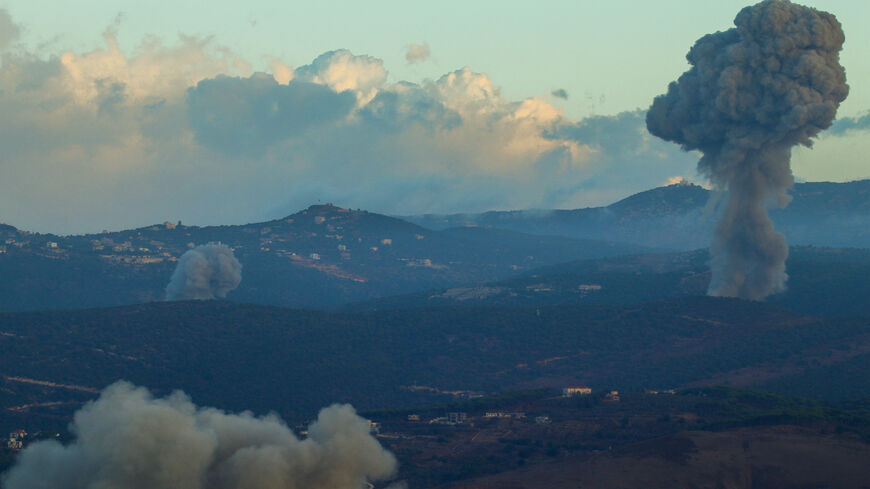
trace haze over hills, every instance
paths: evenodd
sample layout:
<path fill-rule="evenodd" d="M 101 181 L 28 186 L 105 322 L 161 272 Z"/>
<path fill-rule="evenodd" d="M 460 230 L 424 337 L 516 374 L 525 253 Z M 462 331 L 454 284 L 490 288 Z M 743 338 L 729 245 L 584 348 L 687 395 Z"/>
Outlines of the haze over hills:
<path fill-rule="evenodd" d="M 596 238 L 674 250 L 692 250 L 709 246 L 716 217 L 716 202 L 710 202 L 711 192 L 699 186 L 684 182 L 642 192 L 605 207 L 564 210 L 493 211 L 480 214 L 463 214 L 408 216 L 403 218 L 425 227 L 436 229 L 460 226 L 474 226 L 507 229 L 528 233 L 586 238 Z M 790 245 L 807 245 L 837 247 L 870 247 L 870 179 L 844 183 L 816 182 L 796 184 L 790 192 L 794 200 L 784 209 L 771 209 L 770 214 L 778 230 L 784 233 Z"/>
<path fill-rule="evenodd" d="M 458 229 L 434 231 L 391 217 L 319 204 L 280 220 L 236 226 L 195 227 L 171 223 L 126 231 L 80 236 L 35 235 L 6 225 L 0 232 L 0 309 L 15 310 L 95 307 L 163 300 L 165 288 L 181 254 L 196 245 L 217 241 L 233 248 L 243 267 L 241 285 L 228 296 L 231 300 L 294 307 L 323 307 L 429 288 L 499 279 L 544 265 L 581 258 L 601 257 L 642 251 L 642 247 L 598 241 L 529 235 L 511 231 L 482 229 Z"/>
<path fill-rule="evenodd" d="M 497 212 L 473 215 L 409 217 L 418 224 L 369 212 L 318 205 L 279 220 L 235 226 L 196 227 L 169 223 L 126 231 L 80 236 L 35 235 L 4 224 L 0 231 L 0 309 L 15 310 L 109 306 L 160 300 L 178 257 L 192 246 L 216 241 L 232 247 L 243 266 L 243 281 L 228 298 L 238 301 L 294 307 L 328 307 L 439 288 L 470 286 L 508 278 L 545 266 L 572 261 L 641 253 L 657 248 L 690 249 L 707 248 L 714 220 L 708 206 L 710 193 L 697 185 L 678 184 L 642 192 L 606 207 L 572 210 Z M 771 212 L 792 245 L 870 247 L 870 180 L 845 183 L 807 183 L 795 185 L 793 202 L 785 209 Z M 633 300 L 662 298 L 681 294 L 659 284 L 658 294 L 636 296 Z M 701 293 L 706 287 L 701 276 L 685 293 Z M 624 299 L 635 293 L 626 290 L 620 295 Z"/>

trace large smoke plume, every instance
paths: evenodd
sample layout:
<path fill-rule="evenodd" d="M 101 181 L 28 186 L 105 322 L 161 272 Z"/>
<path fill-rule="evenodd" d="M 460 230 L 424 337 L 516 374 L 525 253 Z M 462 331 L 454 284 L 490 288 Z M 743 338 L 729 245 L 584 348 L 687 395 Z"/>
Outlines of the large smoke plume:
<path fill-rule="evenodd" d="M 734 21 L 736 28 L 704 36 L 696 42 L 686 57 L 693 67 L 669 85 L 667 94 L 656 97 L 647 115 L 647 127 L 653 135 L 681 144 L 684 150 L 699 150 L 704 154 L 697 167 L 719 190 L 727 190 L 726 201 L 711 244 L 712 276 L 708 294 L 758 300 L 785 289 L 786 279 L 785 266 L 788 250 L 784 236 L 775 230 L 765 207 L 769 203 L 784 207 L 790 199 L 786 191 L 794 182 L 789 164 L 792 147 L 798 144 L 811 147 L 811 138 L 831 125 L 839 105 L 848 95 L 844 68 L 839 64 L 839 52 L 844 42 L 844 35 L 839 23 L 833 15 L 783 0 L 767 0 L 740 11 Z"/>
<path fill-rule="evenodd" d="M 16 464 L 3 478 L 3 486 L 9 489 L 82 489 L 86 488 L 147 489 L 163 488 L 188 489 L 362 489 L 371 480 L 383 480 L 394 475 L 397 464 L 393 455 L 384 449 L 370 433 L 369 425 L 347 405 L 335 405 L 323 409 L 309 429 L 309 437 L 300 441 L 277 416 L 255 417 L 249 413 L 231 414 L 212 408 L 198 408 L 181 391 L 161 399 L 152 397 L 146 389 L 120 382 L 107 388 L 99 398 L 76 413 L 71 428 L 77 439 L 66 447 L 53 440 L 35 443 L 21 452 Z"/>
<path fill-rule="evenodd" d="M 241 271 L 242 267 L 230 248 L 222 245 L 207 244 L 198 246 L 186 252 L 182 255 L 166 289 L 166 300 L 206 300 L 225 297 L 228 292 L 238 287 L 241 280 Z"/>

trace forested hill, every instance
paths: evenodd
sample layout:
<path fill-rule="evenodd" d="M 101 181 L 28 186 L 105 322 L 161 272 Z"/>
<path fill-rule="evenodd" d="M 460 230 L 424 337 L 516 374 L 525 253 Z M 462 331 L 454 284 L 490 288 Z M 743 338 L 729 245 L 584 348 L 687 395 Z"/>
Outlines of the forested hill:
<path fill-rule="evenodd" d="M 387 408 L 433 402 L 462 394 L 495 392 L 523 387 L 586 384 L 598 389 L 636 390 L 722 383 L 778 389 L 803 395 L 836 399 L 870 396 L 870 320 L 825 320 L 791 314 L 771 305 L 734 300 L 695 297 L 671 301 L 629 306 L 569 306 L 530 308 L 437 308 L 357 313 L 333 313 L 286 309 L 222 302 L 157 303 L 96 310 L 0 314 L 0 368 L 4 388 L 0 393 L 4 416 L 58 415 L 118 378 L 149 386 L 160 394 L 179 388 L 191 394 L 198 403 L 237 410 L 277 411 L 290 419 L 307 419 L 317 408 L 332 402 L 350 402 L 362 409 Z M 23 405 L 32 406 L 24 410 L 8 410 Z"/>
<path fill-rule="evenodd" d="M 639 252 L 645 248 L 599 241 L 530 235 L 510 231 L 483 229 L 458 229 L 434 231 L 388 216 L 320 204 L 279 220 L 244 225 L 200 227 L 171 222 L 132 230 L 81 236 L 60 236 L 30 233 L 8 226 L 0 228 L 0 310 L 26 310 L 101 307 L 163 300 L 165 287 L 180 256 L 194 245 L 216 242 L 232 247 L 243 268 L 241 285 L 228 296 L 237 301 L 292 307 L 328 307 L 350 302 L 440 287 L 506 278 L 540 266 L 573 260 Z"/>

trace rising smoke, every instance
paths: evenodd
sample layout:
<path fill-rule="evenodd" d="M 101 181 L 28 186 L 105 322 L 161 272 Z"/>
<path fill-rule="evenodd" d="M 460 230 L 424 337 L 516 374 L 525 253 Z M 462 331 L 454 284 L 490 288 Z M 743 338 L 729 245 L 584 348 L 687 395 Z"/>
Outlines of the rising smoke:
<path fill-rule="evenodd" d="M 207 244 L 198 246 L 186 252 L 182 255 L 166 289 L 166 300 L 209 300 L 218 297 L 224 298 L 228 292 L 238 287 L 241 280 L 241 271 L 242 267 L 230 248 L 222 245 Z"/>
<path fill-rule="evenodd" d="M 184 393 L 176 392 L 164 399 L 154 399 L 147 390 L 120 381 L 105 390 L 98 399 L 76 412 L 71 428 L 76 437 L 74 443 L 64 446 L 54 440 L 35 443 L 22 451 L 15 466 L 4 476 L 3 486 L 9 489 L 81 489 L 88 488 L 143 489 L 165 488 L 186 489 L 345 489 L 365 488 L 369 480 L 383 480 L 393 476 L 397 466 L 394 456 L 383 448 L 370 433 L 368 422 L 355 414 L 349 405 L 335 405 L 323 409 L 304 440 L 298 439 L 288 427 L 274 415 L 258 418 L 249 413 L 231 414 L 212 408 L 198 408 Z"/>
<path fill-rule="evenodd" d="M 700 150 L 703 154 L 697 167 L 718 189 L 728 191 L 723 212 L 717 225 L 711 247 L 713 275 L 708 294 L 758 300 L 785 289 L 786 279 L 785 266 L 788 250 L 784 236 L 775 230 L 765 207 L 769 203 L 784 207 L 790 199 L 786 192 L 794 182 L 789 164 L 792 147 L 798 144 L 811 147 L 811 138 L 831 125 L 839 105 L 848 95 L 844 68 L 838 62 L 845 35 L 834 15 L 781 0 L 767 0 L 754 6 L 743 8 L 734 20 L 735 28 L 707 35 L 698 40 L 686 56 L 692 68 L 670 84 L 667 94 L 656 97 L 647 115 L 647 127 L 653 135 L 681 144 L 684 150 Z"/>

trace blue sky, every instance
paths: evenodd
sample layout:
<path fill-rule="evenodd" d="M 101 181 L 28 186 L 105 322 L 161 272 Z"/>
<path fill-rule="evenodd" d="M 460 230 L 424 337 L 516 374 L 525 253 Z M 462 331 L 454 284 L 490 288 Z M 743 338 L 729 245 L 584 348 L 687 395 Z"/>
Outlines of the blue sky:
<path fill-rule="evenodd" d="M 285 214 L 319 200 L 390 213 L 478 211 L 494 208 L 571 207 L 603 204 L 681 176 L 701 182 L 693 170 L 697 157 L 643 133 L 642 115 L 618 115 L 646 107 L 688 66 L 684 56 L 696 39 L 706 33 L 729 28 L 743 2 L 660 1 L 546 2 L 446 1 L 412 5 L 405 2 L 195 2 L 161 1 L 0 2 L 17 35 L 4 44 L 0 81 L 6 88 L 36 85 L 25 96 L 0 102 L 5 114 L 20 113 L 24 122 L 0 124 L 0 138 L 15 148 L 2 164 L 7 177 L 0 181 L 0 221 L 40 231 L 84 232 L 180 219 L 193 223 L 242 222 Z M 851 90 L 838 116 L 857 119 L 870 111 L 870 2 L 835 0 L 805 3 L 836 14 L 848 39 L 841 56 Z M 792 165 L 798 180 L 845 180 L 870 177 L 868 130 L 858 129 L 820 138 L 814 150 L 796 149 Z M 288 117 L 263 122 L 257 105 L 270 96 L 273 111 L 290 106 L 304 96 L 285 85 L 289 78 L 354 93 L 356 106 L 346 110 L 329 92 L 316 94 L 336 118 L 314 124 Z M 427 46 L 429 55 L 411 63 L 405 58 L 411 45 Z M 576 127 L 578 136 L 552 138 L 552 125 Z M 204 83 L 222 74 L 239 77 L 239 84 Z M 384 123 L 388 109 L 400 114 L 401 129 Z M 294 132 L 295 138 L 277 137 L 281 127 Z M 256 72 L 266 72 L 272 82 L 250 78 Z M 238 97 L 239 104 L 224 106 L 229 96 Z M 551 95 L 561 88 L 568 98 Z M 245 119 L 245 127 L 228 123 Z"/>

